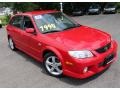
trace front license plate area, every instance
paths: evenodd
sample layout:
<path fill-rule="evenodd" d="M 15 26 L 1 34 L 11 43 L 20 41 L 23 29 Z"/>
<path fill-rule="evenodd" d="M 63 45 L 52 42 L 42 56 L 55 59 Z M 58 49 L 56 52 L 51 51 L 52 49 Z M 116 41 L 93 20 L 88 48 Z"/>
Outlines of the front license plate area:
<path fill-rule="evenodd" d="M 108 64 L 113 61 L 114 55 L 115 54 L 111 54 L 107 56 L 104 61 L 103 66 L 107 65 Z"/>

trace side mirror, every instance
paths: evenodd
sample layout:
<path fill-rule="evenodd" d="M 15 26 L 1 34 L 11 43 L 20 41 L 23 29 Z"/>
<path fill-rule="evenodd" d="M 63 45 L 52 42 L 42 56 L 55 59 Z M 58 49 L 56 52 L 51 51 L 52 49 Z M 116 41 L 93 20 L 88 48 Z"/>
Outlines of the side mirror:
<path fill-rule="evenodd" d="M 34 33 L 34 29 L 32 28 L 27 28 L 24 30 L 28 33 Z"/>

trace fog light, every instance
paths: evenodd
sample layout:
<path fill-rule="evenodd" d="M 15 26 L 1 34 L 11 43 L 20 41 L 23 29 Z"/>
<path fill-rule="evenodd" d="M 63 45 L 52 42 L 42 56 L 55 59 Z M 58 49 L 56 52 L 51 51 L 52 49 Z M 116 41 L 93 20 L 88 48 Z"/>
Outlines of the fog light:
<path fill-rule="evenodd" d="M 83 73 L 86 73 L 88 71 L 88 67 L 86 67 L 83 69 Z"/>

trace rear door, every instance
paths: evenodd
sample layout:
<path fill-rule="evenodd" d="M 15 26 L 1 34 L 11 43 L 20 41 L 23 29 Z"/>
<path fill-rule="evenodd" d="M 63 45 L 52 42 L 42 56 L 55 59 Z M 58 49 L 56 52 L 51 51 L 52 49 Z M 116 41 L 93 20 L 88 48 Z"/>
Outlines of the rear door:
<path fill-rule="evenodd" d="M 11 21 L 10 22 L 10 23 L 7 28 L 7 29 L 9 33 L 9 34 L 13 40 L 17 47 L 18 46 L 22 47 L 21 44 L 21 32 L 22 28 L 23 16 L 20 15 L 18 16 L 13 17 Z"/>
<path fill-rule="evenodd" d="M 20 16 L 16 16 L 11 20 L 10 25 L 11 26 L 10 29 L 8 25 L 8 28 L 10 32 L 11 37 L 12 35 L 13 40 L 15 43 L 17 47 L 17 48 L 22 49 L 22 51 L 28 52 L 30 43 L 29 41 L 30 35 L 29 33 L 26 33 L 24 25 L 25 25 L 24 20 L 24 16 L 22 15 L 18 15 Z M 30 25 L 31 29 L 33 26 Z"/>
<path fill-rule="evenodd" d="M 29 52 L 30 47 L 29 49 L 30 45 L 30 43 L 29 39 L 31 35 L 31 34 L 26 32 L 25 29 L 28 28 L 33 28 L 33 26 L 30 21 L 29 23 L 29 19 L 28 21 L 24 16 L 23 16 L 22 15 L 22 19 L 20 32 L 18 40 L 20 41 L 19 48 L 20 46 L 22 50 L 26 52 Z M 28 23 L 25 23 L 25 21 L 28 22 Z"/>

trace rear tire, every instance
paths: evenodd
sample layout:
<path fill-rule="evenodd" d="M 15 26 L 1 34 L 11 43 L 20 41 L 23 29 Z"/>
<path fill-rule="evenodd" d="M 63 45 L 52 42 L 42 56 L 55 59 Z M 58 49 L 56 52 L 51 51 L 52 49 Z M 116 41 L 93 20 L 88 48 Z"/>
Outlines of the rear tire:
<path fill-rule="evenodd" d="M 63 75 L 63 71 L 61 62 L 60 61 L 56 55 L 52 53 L 47 53 L 44 57 L 44 62 L 43 62 L 46 72 L 50 75 L 56 77 L 61 77 Z"/>
<path fill-rule="evenodd" d="M 9 46 L 11 50 L 15 51 L 16 49 L 15 45 L 11 37 L 9 37 L 8 40 Z"/>
<path fill-rule="evenodd" d="M 2 24 L 0 24 L 0 28 L 2 28 Z"/>

